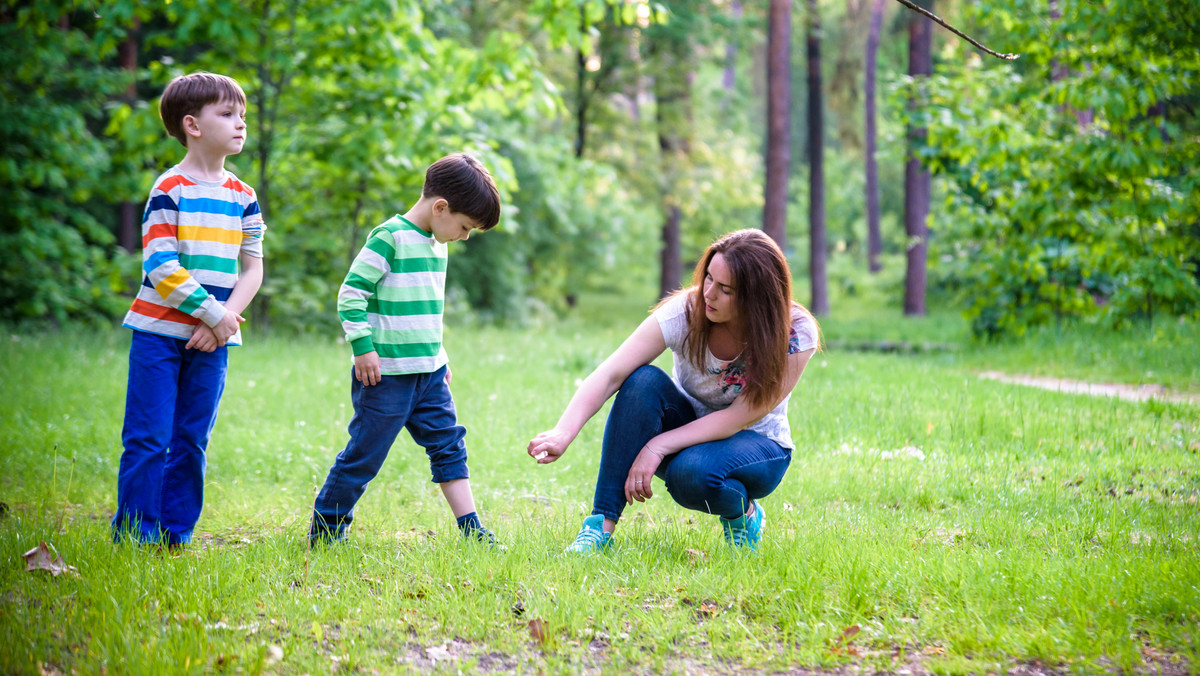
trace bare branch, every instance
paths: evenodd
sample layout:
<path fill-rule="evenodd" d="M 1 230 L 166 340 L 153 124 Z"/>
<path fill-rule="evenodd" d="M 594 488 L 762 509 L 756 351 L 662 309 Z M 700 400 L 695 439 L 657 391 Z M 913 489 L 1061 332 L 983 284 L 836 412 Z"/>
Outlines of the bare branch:
<path fill-rule="evenodd" d="M 993 51 L 960 31 L 929 11 L 917 5 L 910 0 L 895 0 L 906 7 L 927 17 L 956 35 L 964 39 L 979 49 L 998 58 L 1006 60 L 1015 60 L 1019 58 L 1019 54 L 1003 54 Z"/>

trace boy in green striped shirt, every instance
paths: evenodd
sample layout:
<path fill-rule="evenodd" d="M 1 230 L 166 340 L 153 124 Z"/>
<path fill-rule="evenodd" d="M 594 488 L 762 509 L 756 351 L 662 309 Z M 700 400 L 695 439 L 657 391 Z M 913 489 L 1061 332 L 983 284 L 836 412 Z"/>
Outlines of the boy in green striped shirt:
<path fill-rule="evenodd" d="M 353 417 L 349 425 L 350 441 L 336 459 L 316 500 L 309 535 L 310 543 L 342 540 L 354 517 L 354 506 L 381 467 L 402 427 L 429 456 L 433 482 L 438 483 L 463 535 L 495 546 L 495 535 L 483 526 L 477 514 L 469 483 L 464 427 L 459 424 L 449 386 L 451 375 L 442 341 L 444 294 L 448 242 L 467 239 L 473 230 L 489 230 L 498 223 L 500 211 L 499 193 L 488 170 L 470 155 L 460 153 L 441 158 L 427 169 L 421 199 L 403 216 L 397 215 L 375 228 L 355 259 L 338 295 L 338 313 L 354 356 L 352 387 Z"/>

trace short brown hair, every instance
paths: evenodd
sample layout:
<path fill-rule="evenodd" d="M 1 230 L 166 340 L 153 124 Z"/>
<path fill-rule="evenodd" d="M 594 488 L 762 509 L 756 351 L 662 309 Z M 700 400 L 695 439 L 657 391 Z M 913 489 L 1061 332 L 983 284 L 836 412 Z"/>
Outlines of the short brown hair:
<path fill-rule="evenodd" d="M 167 85 L 160 100 L 160 114 L 167 132 L 186 147 L 188 138 L 182 126 L 183 118 L 189 115 L 198 115 L 205 105 L 226 101 L 230 101 L 246 107 L 246 95 L 236 81 L 226 76 L 205 72 L 196 72 L 176 77 Z"/>
<path fill-rule="evenodd" d="M 478 160 L 466 153 L 455 153 L 441 158 L 427 169 L 422 193 L 422 197 L 440 197 L 446 200 L 452 213 L 463 213 L 481 225 L 480 230 L 490 230 L 498 223 L 500 214 L 500 199 L 498 190 L 490 173 Z"/>

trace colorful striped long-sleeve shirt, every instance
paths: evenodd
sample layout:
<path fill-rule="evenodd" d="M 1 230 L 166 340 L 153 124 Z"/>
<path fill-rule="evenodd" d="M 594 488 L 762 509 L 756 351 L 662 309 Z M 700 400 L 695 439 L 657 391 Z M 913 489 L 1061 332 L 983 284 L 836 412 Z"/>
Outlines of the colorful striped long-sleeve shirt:
<path fill-rule="evenodd" d="M 449 361 L 442 344 L 445 275 L 447 266 L 447 246 L 398 214 L 374 229 L 354 261 L 338 295 L 338 312 L 347 339 L 355 356 L 374 351 L 379 353 L 382 375 L 392 375 L 435 372 Z"/>
<path fill-rule="evenodd" d="M 225 315 L 224 303 L 229 297 L 238 278 L 239 254 L 263 257 L 262 241 L 265 227 L 254 190 L 227 171 L 224 181 L 204 181 L 187 176 L 175 166 L 156 179 L 145 209 L 142 226 L 143 282 L 122 324 L 131 329 L 188 340 L 200 321 L 215 326 Z M 241 341 L 240 331 L 227 341 L 227 345 L 238 345 Z"/>

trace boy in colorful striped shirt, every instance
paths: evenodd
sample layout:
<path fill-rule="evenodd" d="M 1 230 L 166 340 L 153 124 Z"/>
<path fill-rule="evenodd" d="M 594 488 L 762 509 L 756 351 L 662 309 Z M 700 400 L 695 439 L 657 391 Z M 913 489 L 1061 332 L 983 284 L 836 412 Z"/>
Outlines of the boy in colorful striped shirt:
<path fill-rule="evenodd" d="M 420 200 L 403 216 L 397 215 L 374 229 L 352 265 L 338 295 L 338 313 L 354 356 L 352 384 L 353 417 L 349 425 L 350 441 L 337 456 L 315 501 L 309 535 L 310 543 L 341 540 L 354 518 L 354 506 L 379 471 L 401 429 L 405 427 L 429 457 L 433 482 L 438 483 L 463 535 L 495 546 L 495 535 L 483 526 L 477 514 L 469 483 L 464 427 L 459 424 L 449 386 L 451 376 L 442 342 L 444 294 L 448 242 L 467 239 L 473 230 L 489 230 L 498 223 L 500 211 L 499 193 L 488 171 L 470 155 L 459 153 L 442 158 L 428 168 Z"/>
<path fill-rule="evenodd" d="M 133 329 L 118 484 L 118 506 L 112 522 L 114 541 L 126 536 L 138 542 L 180 546 L 189 542 L 202 508 L 207 445 L 225 382 L 228 345 L 239 345 L 241 315 L 263 282 L 263 221 L 254 191 L 224 168 L 225 157 L 241 152 L 246 139 L 245 94 L 236 81 L 222 75 L 195 73 L 173 79 L 160 98 L 160 114 L 167 132 L 187 148 L 183 161 L 157 178 L 142 218 L 143 280 L 123 325 Z"/>

